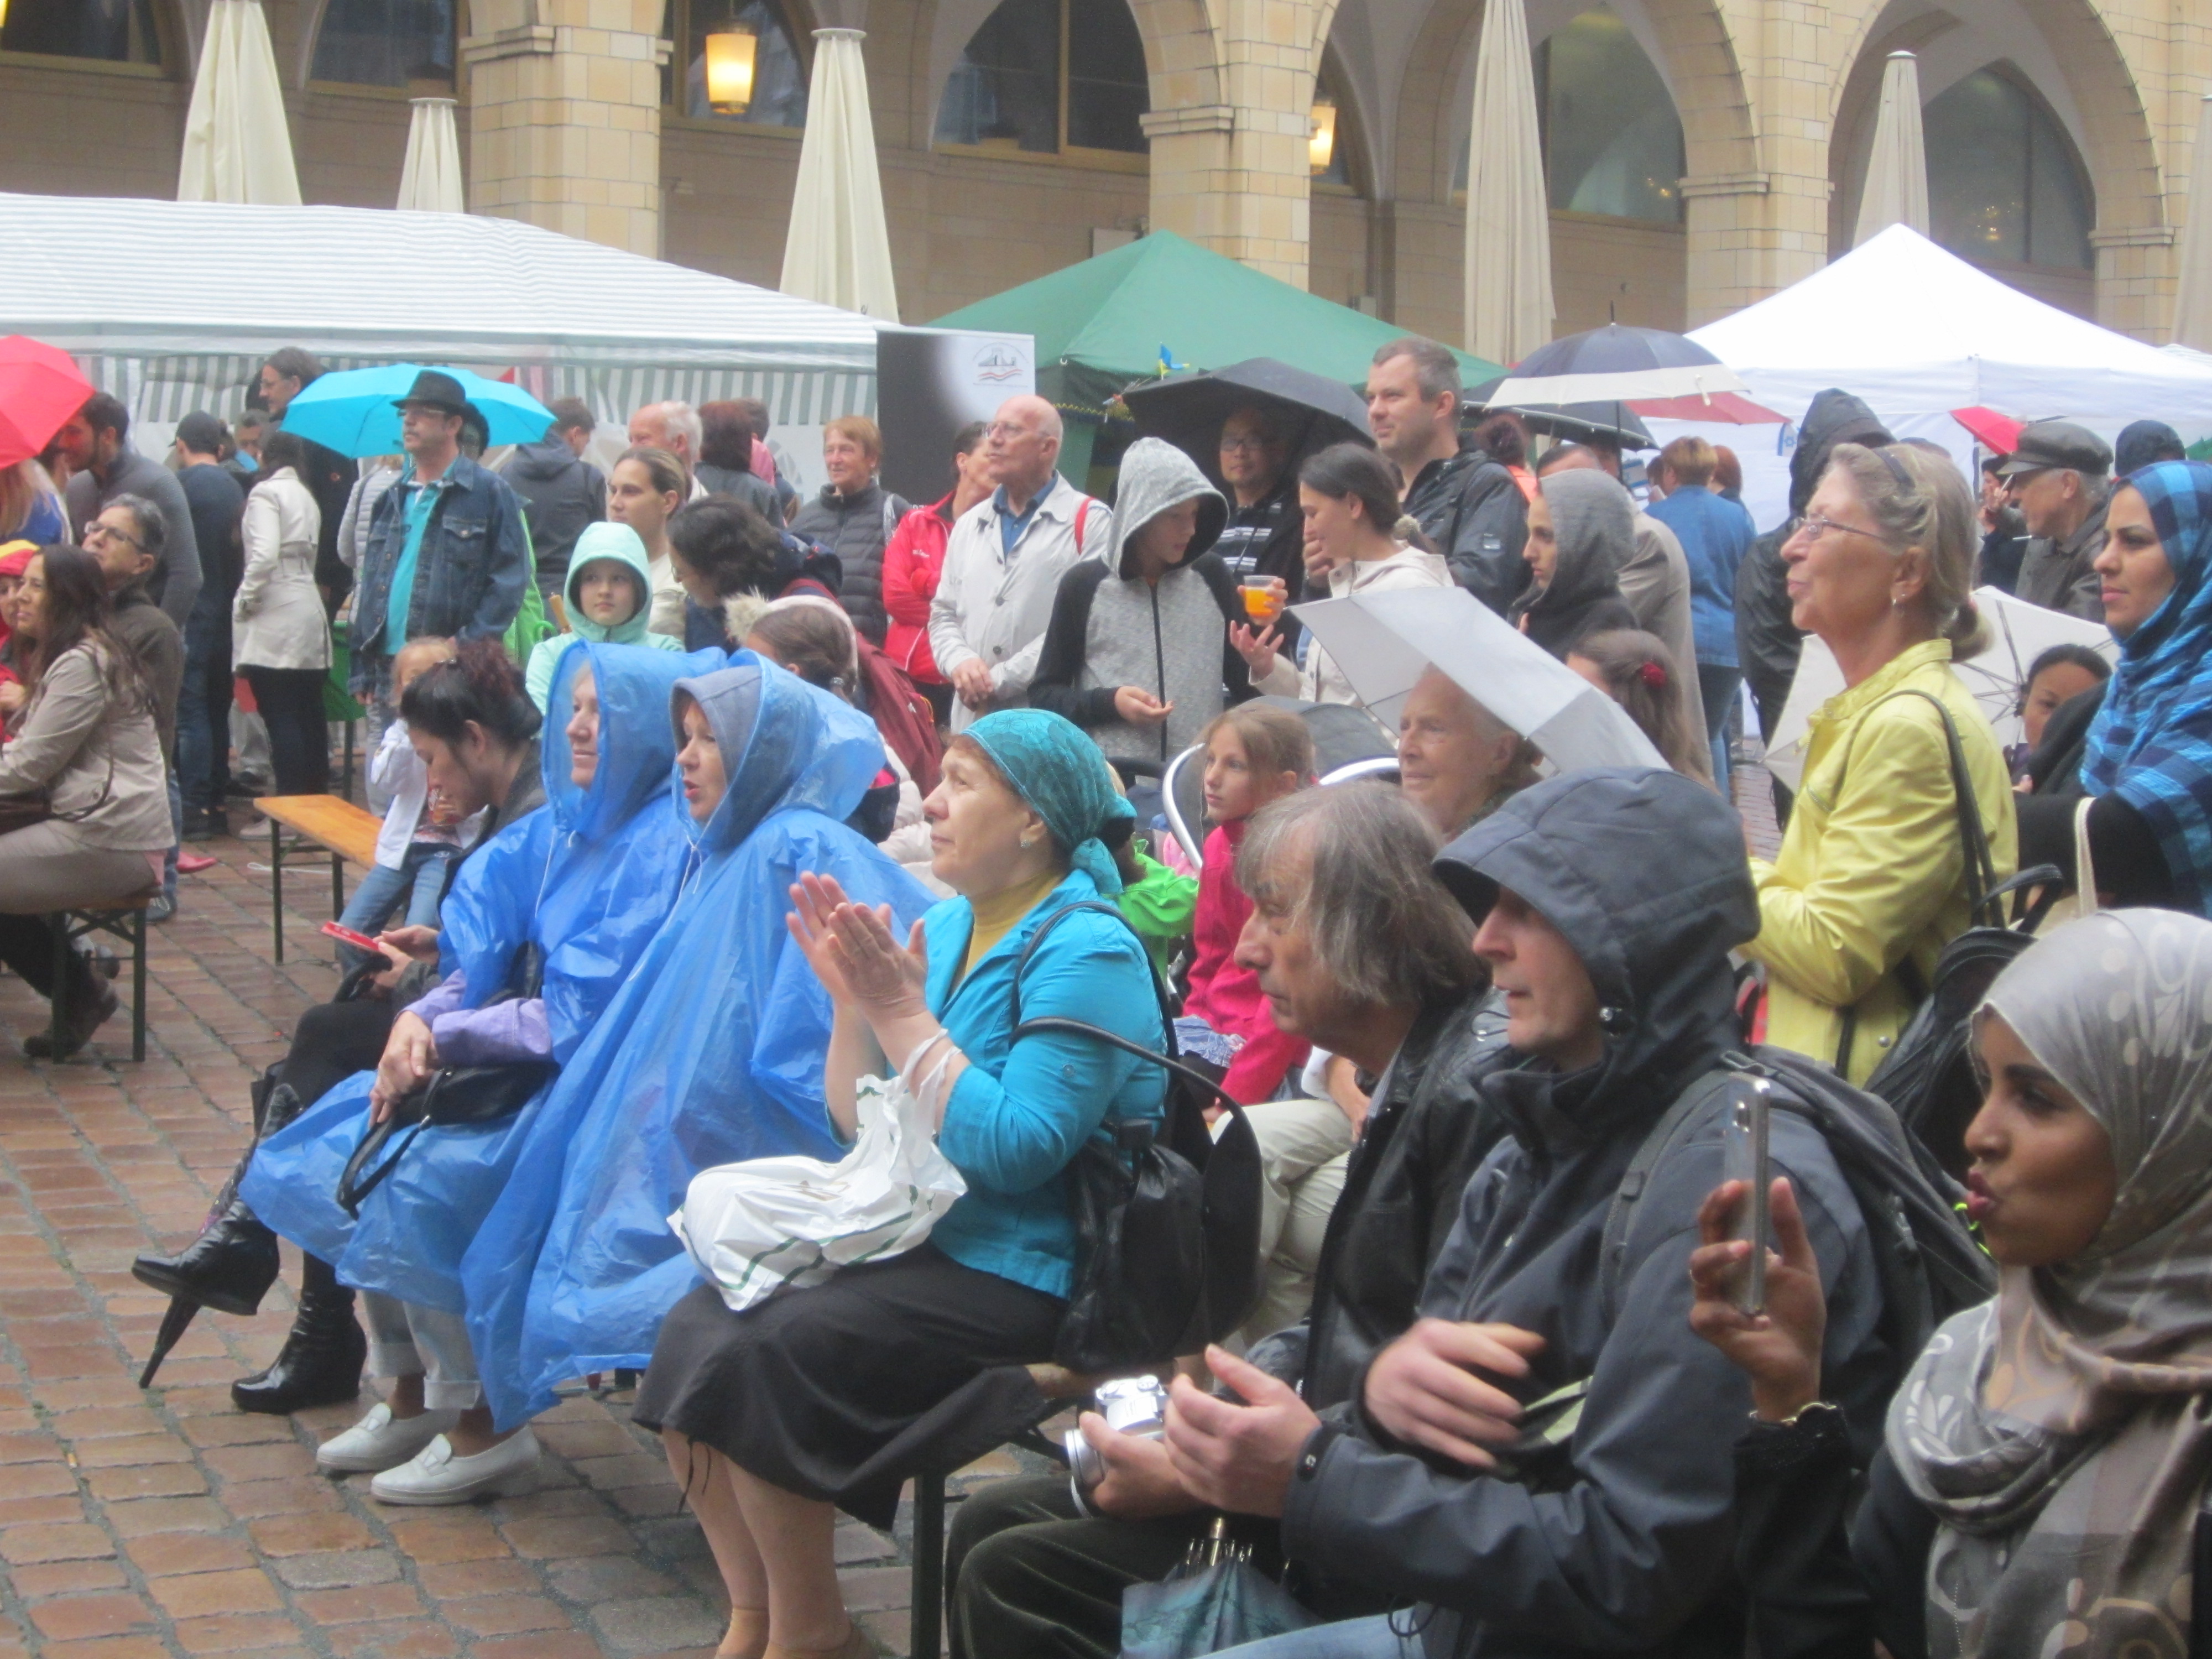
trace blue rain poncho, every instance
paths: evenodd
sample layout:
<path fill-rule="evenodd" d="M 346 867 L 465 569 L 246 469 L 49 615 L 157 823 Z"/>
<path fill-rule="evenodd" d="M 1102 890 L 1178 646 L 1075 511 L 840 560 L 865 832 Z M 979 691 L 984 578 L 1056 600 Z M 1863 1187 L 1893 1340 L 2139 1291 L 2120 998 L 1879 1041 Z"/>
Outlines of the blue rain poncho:
<path fill-rule="evenodd" d="M 831 1002 L 787 930 L 788 890 L 802 871 L 835 878 L 856 902 L 890 905 L 898 937 L 931 905 L 931 896 L 845 823 L 884 763 L 882 740 L 866 715 L 750 653 L 738 652 L 729 670 L 685 684 L 713 726 L 723 758 L 727 790 L 698 836 L 704 860 L 669 922 L 531 1123 L 525 1161 L 561 1170 L 559 1183 L 512 1182 L 483 1224 L 463 1265 L 469 1328 L 489 1401 L 501 1428 L 513 1427 L 554 1403 L 554 1384 L 588 1372 L 644 1367 L 667 1311 L 698 1282 L 694 1265 L 667 1224 L 696 1174 L 710 1166 L 774 1155 L 841 1157 L 823 1095 Z"/>
<path fill-rule="evenodd" d="M 665 713 L 671 689 L 680 678 L 719 666 L 721 653 L 678 653 L 575 641 L 562 657 L 554 678 L 554 708 L 571 709 L 575 672 L 589 663 L 600 702 L 600 762 L 588 789 L 573 784 L 566 719 L 548 726 L 540 745 L 547 805 L 510 825 L 465 861 L 442 907 L 441 969 L 464 975 L 466 1007 L 480 1007 L 508 986 L 521 945 L 534 943 L 544 957 L 541 993 L 556 1061 L 568 1062 L 668 915 L 694 854 L 687 820 L 666 786 L 675 750 Z M 457 1314 L 462 1310 L 459 1264 L 479 1221 L 512 1176 L 529 1121 L 550 1091 L 550 1084 L 519 1113 L 491 1125 L 424 1129 L 398 1158 L 393 1173 L 349 1218 L 335 1200 L 340 1171 L 368 1129 L 373 1070 L 342 1081 L 256 1153 L 246 1184 L 254 1211 L 276 1231 L 336 1266 L 341 1282 Z"/>

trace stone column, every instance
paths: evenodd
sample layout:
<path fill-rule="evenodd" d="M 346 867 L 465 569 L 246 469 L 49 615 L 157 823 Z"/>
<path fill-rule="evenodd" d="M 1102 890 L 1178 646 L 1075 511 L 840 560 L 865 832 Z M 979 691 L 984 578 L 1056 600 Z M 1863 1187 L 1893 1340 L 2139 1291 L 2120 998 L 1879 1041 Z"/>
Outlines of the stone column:
<path fill-rule="evenodd" d="M 518 219 L 647 257 L 659 252 L 660 68 L 670 49 L 659 34 L 665 0 L 471 0 L 471 31 L 460 47 L 467 70 L 471 137 L 469 198 L 473 211 Z"/>

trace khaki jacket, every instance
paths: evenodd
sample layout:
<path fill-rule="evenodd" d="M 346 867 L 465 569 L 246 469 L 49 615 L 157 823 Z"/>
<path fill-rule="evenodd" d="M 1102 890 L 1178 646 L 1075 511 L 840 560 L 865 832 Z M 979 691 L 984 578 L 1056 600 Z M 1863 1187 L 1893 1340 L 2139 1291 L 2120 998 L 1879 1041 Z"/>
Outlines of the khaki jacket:
<path fill-rule="evenodd" d="M 133 852 L 165 851 L 174 841 L 167 794 L 167 770 L 149 701 L 143 691 L 116 698 L 103 678 L 104 655 L 88 641 L 66 652 L 44 672 L 25 710 L 21 727 L 0 750 L 0 795 L 46 791 L 55 818 L 69 823 L 86 845 L 107 850 Z"/>

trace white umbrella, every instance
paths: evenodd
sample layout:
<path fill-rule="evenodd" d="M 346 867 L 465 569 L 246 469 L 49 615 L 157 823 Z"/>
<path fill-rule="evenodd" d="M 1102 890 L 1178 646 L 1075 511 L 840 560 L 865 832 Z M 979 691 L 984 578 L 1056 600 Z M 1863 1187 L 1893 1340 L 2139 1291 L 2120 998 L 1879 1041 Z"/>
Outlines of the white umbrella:
<path fill-rule="evenodd" d="M 1465 234 L 1465 321 L 1467 349 L 1504 364 L 1516 363 L 1550 338 L 1555 313 L 1551 266 L 1551 230 L 1529 44 L 1522 0 L 1490 0 L 1484 11 L 1474 87 Z"/>
<path fill-rule="evenodd" d="M 2197 144 L 2192 158 L 2187 216 L 2180 235 L 2177 262 L 2178 277 L 2172 334 L 2175 343 L 2200 350 L 2212 350 L 2212 93 L 2201 100 Z"/>
<path fill-rule="evenodd" d="M 1894 224 L 1904 223 L 1923 235 L 1929 234 L 1929 221 L 1926 160 L 1916 58 L 1908 52 L 1892 52 L 1885 65 L 1876 128 L 1853 240 L 1856 247 Z"/>
<path fill-rule="evenodd" d="M 895 325 L 899 318 L 861 47 L 862 30 L 826 27 L 814 32 L 817 48 L 810 85 L 808 111 L 780 287 L 785 294 L 842 307 Z"/>
<path fill-rule="evenodd" d="M 412 112 L 397 209 L 458 213 L 465 211 L 465 182 L 459 149 L 454 98 L 430 97 L 411 100 Z"/>
<path fill-rule="evenodd" d="M 1604 765 L 1665 766 L 1659 753 L 1618 705 L 1461 588 L 1395 590 L 1300 605 L 1291 609 L 1336 663 L 1370 713 L 1394 729 L 1406 697 L 1425 669 L 1435 665 L 1506 726 L 1534 742 L 1560 772 Z"/>
<path fill-rule="evenodd" d="M 2032 665 L 2043 652 L 2057 644 L 2083 644 L 2116 662 L 2119 647 L 2107 627 L 2041 607 L 1986 586 L 1974 592 L 1975 601 L 1991 641 L 1972 657 L 1955 661 L 1954 667 L 1987 717 L 2001 744 L 2010 745 L 2025 738 L 2019 708 Z M 1767 752 L 1765 767 L 1793 790 L 1801 787 L 1810 718 L 1824 702 L 1845 689 L 1842 672 L 1829 648 L 1815 635 L 1805 638 L 1797 673 Z"/>
<path fill-rule="evenodd" d="M 259 0 L 213 0 L 185 122 L 177 200 L 296 205 L 301 203 L 275 58 Z"/>

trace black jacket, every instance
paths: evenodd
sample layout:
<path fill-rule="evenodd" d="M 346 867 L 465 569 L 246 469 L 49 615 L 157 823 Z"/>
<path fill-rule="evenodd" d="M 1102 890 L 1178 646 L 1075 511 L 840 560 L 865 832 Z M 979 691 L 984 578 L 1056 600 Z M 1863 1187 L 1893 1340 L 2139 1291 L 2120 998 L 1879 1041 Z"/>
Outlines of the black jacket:
<path fill-rule="evenodd" d="M 816 543 L 837 556 L 842 571 L 839 596 L 859 631 L 879 647 L 884 643 L 889 618 L 882 599 L 882 563 L 884 549 L 908 505 L 872 481 L 858 492 L 846 496 L 829 484 L 802 507 L 790 526 L 793 533 Z"/>
<path fill-rule="evenodd" d="M 2015 797 L 2020 869 L 2047 863 L 2059 867 L 2070 887 L 2079 882 L 2073 817 L 2085 792 L 2079 779 L 2089 728 L 2100 708 L 2107 687 L 2100 685 L 2077 695 L 2053 712 L 2027 769 L 2030 792 Z M 2117 908 L 2172 908 L 2175 902 L 2172 881 L 2157 833 L 2136 807 L 2116 793 L 2106 793 L 2091 807 L 2087 826 L 2091 856 L 2098 885 Z"/>
<path fill-rule="evenodd" d="M 2020 598 L 2043 607 L 2095 622 L 2104 621 L 2100 579 L 2092 565 L 2105 544 L 2105 523 L 2112 493 L 2108 485 L 2095 501 L 2081 524 L 2063 541 L 2032 537 L 2022 553 L 2014 591 Z"/>
<path fill-rule="evenodd" d="M 1656 1166 L 1634 1208 L 1620 1270 L 1617 1308 L 1601 1305 L 1596 1259 L 1608 1211 L 1641 1139 L 1735 1040 L 1728 949 L 1757 932 L 1757 907 L 1734 817 L 1702 786 L 1668 772 L 1622 768 L 1582 770 L 1520 793 L 1447 849 L 1437 869 L 1478 914 L 1502 884 L 1525 898 L 1566 936 L 1592 975 L 1607 1031 L 1599 1063 L 1571 1075 L 1531 1058 L 1489 1072 L 1481 1088 L 1510 1135 L 1478 1171 L 1421 1295 L 1423 1316 L 1513 1324 L 1543 1334 L 1547 1345 L 1515 1393 L 1526 1402 L 1585 1381 L 1589 1389 L 1563 1453 L 1532 1462 L 1519 1480 L 1475 1474 L 1400 1449 L 1361 1412 L 1328 1413 L 1298 1461 L 1281 1528 L 1286 1553 L 1425 1607 L 1416 1614 L 1429 1656 L 1564 1659 L 1601 1654 L 1741 1658 L 1746 1613 L 1730 1559 L 1737 1514 L 1734 1450 L 1750 1407 L 1746 1379 L 1687 1324 L 1698 1206 L 1722 1177 L 1721 1105 Z M 1795 1182 L 1829 1287 L 1827 1396 L 1844 1403 L 1860 1444 L 1871 1450 L 1899 1366 L 1878 1337 L 1881 1287 L 1863 1222 L 1826 1145 L 1809 1125 L 1775 1114 L 1771 1161 Z"/>
<path fill-rule="evenodd" d="M 521 501 L 531 536 L 538 584 L 544 593 L 563 592 L 574 547 L 583 529 L 606 518 L 606 478 L 598 467 L 575 455 L 564 438 L 557 434 L 537 443 L 518 447 L 500 471 Z"/>
<path fill-rule="evenodd" d="M 306 441 L 306 462 L 296 471 L 316 501 L 321 514 L 314 580 L 329 595 L 326 603 L 333 607 L 349 592 L 354 581 L 354 571 L 340 556 L 337 543 L 339 528 L 359 472 L 357 462 L 318 443 Z"/>
<path fill-rule="evenodd" d="M 240 527 L 246 492 L 228 470 L 214 463 L 199 463 L 179 469 L 177 478 L 190 507 L 195 539 L 200 553 L 204 595 L 221 601 L 222 630 L 227 635 L 229 624 L 229 607 L 243 577 Z"/>
<path fill-rule="evenodd" d="M 1526 501 L 1511 473 L 1478 447 L 1467 445 L 1455 456 L 1425 465 L 1406 492 L 1403 511 L 1414 518 L 1446 561 L 1454 580 L 1502 617 L 1527 585 L 1529 571 L 1522 556 L 1526 538 Z"/>

